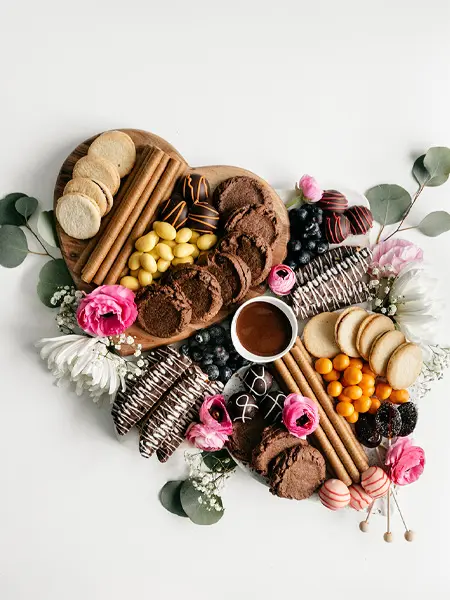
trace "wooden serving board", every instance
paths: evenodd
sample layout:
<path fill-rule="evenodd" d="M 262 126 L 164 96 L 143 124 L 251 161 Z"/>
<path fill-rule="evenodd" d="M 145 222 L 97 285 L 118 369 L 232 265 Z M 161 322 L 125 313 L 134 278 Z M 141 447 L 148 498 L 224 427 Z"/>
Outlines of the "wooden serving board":
<path fill-rule="evenodd" d="M 263 184 L 268 191 L 273 201 L 274 209 L 279 218 L 281 226 L 281 234 L 273 250 L 273 265 L 282 263 L 286 256 L 286 248 L 289 237 L 289 221 L 287 211 L 282 201 L 275 191 L 262 178 L 247 170 L 238 167 L 218 165 L 214 166 L 190 167 L 186 161 L 174 147 L 163 139 L 156 135 L 142 130 L 132 129 L 121 129 L 132 138 L 138 151 L 144 145 L 156 145 L 169 155 L 182 161 L 186 168 L 186 172 L 199 173 L 208 178 L 212 192 L 219 183 L 231 177 L 242 175 L 253 177 Z M 158 338 L 151 336 L 136 324 L 129 329 L 128 333 L 136 337 L 136 342 L 141 344 L 144 351 L 163 345 L 167 345 L 184 339 L 191 336 L 194 331 L 223 320 L 235 310 L 221 310 L 210 323 L 196 326 L 190 326 L 179 335 L 169 338 Z M 75 283 L 78 288 L 87 292 L 93 291 L 95 285 L 85 283 L 74 271 L 75 264 L 89 240 L 77 240 L 65 234 L 57 223 L 57 230 L 62 254 Z M 63 163 L 56 182 L 54 194 L 54 208 L 65 186 L 72 177 L 73 168 L 78 159 L 86 155 L 89 147 L 92 142 L 98 134 L 78 145 Z M 262 285 L 249 291 L 245 300 L 261 295 L 266 291 L 266 286 Z M 132 353 L 132 349 L 124 345 L 122 354 L 126 355 Z M 121 185 L 125 182 L 123 178 Z"/>

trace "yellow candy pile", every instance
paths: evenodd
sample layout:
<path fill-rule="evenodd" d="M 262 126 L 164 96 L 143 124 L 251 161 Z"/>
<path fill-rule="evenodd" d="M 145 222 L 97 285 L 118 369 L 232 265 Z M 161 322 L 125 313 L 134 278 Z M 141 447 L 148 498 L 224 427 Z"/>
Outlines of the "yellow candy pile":
<path fill-rule="evenodd" d="M 167 271 L 171 265 L 175 266 L 183 263 L 192 264 L 203 253 L 209 251 L 217 244 L 218 238 L 213 234 L 201 234 L 186 227 L 177 231 L 172 225 L 166 222 L 155 221 L 152 230 L 137 240 L 135 244 L 135 251 L 130 257 L 128 261 L 129 274 L 120 279 L 120 284 L 134 291 L 151 284 Z"/>

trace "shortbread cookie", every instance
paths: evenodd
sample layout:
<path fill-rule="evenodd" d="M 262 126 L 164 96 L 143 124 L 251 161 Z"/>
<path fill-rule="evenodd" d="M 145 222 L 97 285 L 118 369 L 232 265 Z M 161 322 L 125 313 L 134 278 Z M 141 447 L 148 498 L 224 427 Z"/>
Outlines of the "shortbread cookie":
<path fill-rule="evenodd" d="M 101 187 L 91 179 L 79 177 L 69 181 L 65 186 L 63 194 L 80 193 L 85 195 L 95 201 L 99 208 L 101 216 L 105 215 L 107 210 L 108 204 L 105 193 Z"/>
<path fill-rule="evenodd" d="M 107 206 L 105 214 L 109 213 L 113 206 L 113 196 L 110 190 L 109 189 L 103 182 L 93 179 L 94 183 L 95 183 L 101 188 L 105 195 L 107 203 Z"/>
<path fill-rule="evenodd" d="M 395 350 L 406 341 L 403 333 L 396 330 L 385 332 L 379 335 L 374 342 L 371 348 L 369 358 L 369 364 L 371 369 L 375 374 L 383 377 L 386 375 L 386 371 L 389 360 Z"/>
<path fill-rule="evenodd" d="M 394 330 L 395 328 L 393 321 L 385 316 L 379 314 L 365 324 L 364 321 L 361 325 L 363 328 L 358 344 L 358 335 L 357 338 L 357 347 L 360 355 L 366 360 L 368 360 L 371 348 L 373 343 L 379 334 L 384 333 L 384 332 Z"/>
<path fill-rule="evenodd" d="M 365 328 L 377 315 L 373 313 L 368 313 L 368 314 L 361 324 L 357 334 L 356 341 L 356 346 L 361 356 L 360 345 L 360 340 L 363 332 Z"/>
<path fill-rule="evenodd" d="M 134 142 L 129 135 L 121 131 L 107 131 L 96 138 L 92 143 L 88 151 L 88 155 L 94 157 L 99 157 L 107 160 L 112 163 L 116 167 L 121 178 L 131 172 L 136 160 L 136 150 Z"/>
<path fill-rule="evenodd" d="M 338 318 L 335 327 L 335 335 L 336 341 L 342 352 L 351 357 L 359 357 L 359 352 L 356 345 L 356 339 L 359 328 L 367 316 L 367 312 L 363 309 L 358 307 L 350 307 L 343 311 Z"/>
<path fill-rule="evenodd" d="M 56 208 L 56 217 L 61 227 L 66 234 L 76 239 L 88 239 L 93 237 L 99 231 L 101 219 L 100 210 L 97 204 L 89 197 L 80 193 L 70 193 L 62 196 L 58 201 Z"/>
<path fill-rule="evenodd" d="M 340 315 L 336 312 L 324 312 L 313 317 L 305 326 L 303 334 L 304 343 L 309 353 L 316 357 L 320 357 L 333 358 L 341 351 L 335 340 L 335 325 Z"/>
<path fill-rule="evenodd" d="M 120 184 L 120 177 L 116 166 L 107 160 L 103 158 L 92 156 L 84 156 L 77 161 L 73 170 L 73 178 L 82 177 L 88 178 L 96 181 L 100 181 L 109 188 L 112 195 L 115 195 L 119 188 Z"/>
<path fill-rule="evenodd" d="M 388 362 L 386 372 L 386 378 L 393 389 L 405 389 L 414 384 L 421 371 L 423 362 L 422 351 L 418 345 L 408 342 L 399 346 L 393 353 Z"/>

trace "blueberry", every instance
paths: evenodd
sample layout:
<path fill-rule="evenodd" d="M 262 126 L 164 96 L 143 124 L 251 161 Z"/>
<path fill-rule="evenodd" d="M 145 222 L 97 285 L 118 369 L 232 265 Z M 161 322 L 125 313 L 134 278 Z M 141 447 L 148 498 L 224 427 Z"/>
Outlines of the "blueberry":
<path fill-rule="evenodd" d="M 203 358 L 203 352 L 198 348 L 193 348 L 195 349 L 191 350 L 190 355 L 193 361 L 196 362 L 200 362 Z"/>
<path fill-rule="evenodd" d="M 238 370 L 239 366 L 237 361 L 233 359 L 229 359 L 227 363 L 227 367 L 230 368 L 233 373 Z"/>
<path fill-rule="evenodd" d="M 180 354 L 184 355 L 185 356 L 189 356 L 190 354 L 190 348 L 188 344 L 186 343 L 187 344 L 183 344 L 179 349 Z"/>
<path fill-rule="evenodd" d="M 220 358 L 226 355 L 228 360 L 229 355 L 225 348 L 224 347 L 219 345 L 215 347 L 213 353 L 215 358 Z"/>
<path fill-rule="evenodd" d="M 323 214 L 323 210 L 318 206 L 314 204 L 315 205 L 311 205 L 311 210 L 310 208 L 311 213 L 315 215 L 316 217 L 318 216 L 322 216 Z"/>
<path fill-rule="evenodd" d="M 206 352 L 206 350 L 203 354 L 203 361 L 208 361 L 208 364 L 213 364 L 215 358 L 212 352 Z"/>
<path fill-rule="evenodd" d="M 290 239 L 287 245 L 288 252 L 291 254 L 295 253 L 300 251 L 302 247 L 302 244 L 300 240 Z"/>
<path fill-rule="evenodd" d="M 224 328 L 218 325 L 213 325 L 215 326 L 210 327 L 208 331 L 211 340 L 216 343 L 220 343 L 224 340 L 225 336 L 225 333 Z"/>
<path fill-rule="evenodd" d="M 307 207 L 302 206 L 301 208 L 295 209 L 296 213 L 295 216 L 296 220 L 300 221 L 304 221 L 307 219 L 308 215 L 308 210 L 305 208 Z"/>
<path fill-rule="evenodd" d="M 225 351 L 221 356 L 216 358 L 214 361 L 214 362 L 217 366 L 222 367 L 226 366 L 229 359 L 229 353 Z"/>
<path fill-rule="evenodd" d="M 297 268 L 297 261 L 292 258 L 288 258 L 284 263 L 285 265 L 289 267 L 293 270 L 295 271 Z"/>
<path fill-rule="evenodd" d="M 304 233 L 304 238 L 307 239 L 318 239 L 321 237 L 321 233 L 319 224 L 315 223 L 312 223 L 306 232 L 306 229 Z"/>
<path fill-rule="evenodd" d="M 204 359 L 200 362 L 200 366 L 205 373 L 207 369 L 210 365 L 214 364 L 213 363 L 212 359 L 207 359 L 203 358 Z"/>
<path fill-rule="evenodd" d="M 232 377 L 233 373 L 231 369 L 227 366 L 225 366 L 219 369 L 219 378 L 222 383 L 226 384 L 228 380 Z"/>
<path fill-rule="evenodd" d="M 321 254 L 323 254 L 328 251 L 329 247 L 329 243 L 325 241 L 318 241 L 316 247 L 316 253 L 320 255 Z"/>
<path fill-rule="evenodd" d="M 214 364 L 207 366 L 206 370 L 205 371 L 211 381 L 213 381 L 217 380 L 220 376 L 220 372 L 219 367 L 218 367 Z"/>
<path fill-rule="evenodd" d="M 203 330 L 196 333 L 193 337 L 196 343 L 200 346 L 205 346 L 210 340 L 210 334 L 207 330 Z"/>
<path fill-rule="evenodd" d="M 301 251 L 298 256 L 298 264 L 301 265 L 305 265 L 309 263 L 312 257 L 312 255 L 307 251 Z"/>
<path fill-rule="evenodd" d="M 314 253 L 316 250 L 316 241 L 314 240 L 307 240 L 306 244 L 305 245 L 305 249 L 310 252 Z"/>

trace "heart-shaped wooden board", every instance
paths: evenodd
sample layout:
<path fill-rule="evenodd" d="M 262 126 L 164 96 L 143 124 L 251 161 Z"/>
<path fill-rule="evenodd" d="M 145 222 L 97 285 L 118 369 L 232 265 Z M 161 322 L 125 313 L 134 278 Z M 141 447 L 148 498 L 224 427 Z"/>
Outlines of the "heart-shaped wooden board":
<path fill-rule="evenodd" d="M 287 211 L 282 201 L 275 191 L 260 177 L 249 171 L 238 167 L 228 166 L 207 166 L 191 168 L 185 160 L 173 146 L 157 135 L 142 130 L 130 129 L 121 129 L 132 138 L 139 152 L 144 145 L 157 146 L 170 156 L 182 161 L 185 166 L 185 172 L 200 173 L 208 179 L 213 192 L 219 183 L 231 177 L 242 175 L 253 177 L 264 185 L 272 198 L 274 209 L 279 218 L 281 229 L 281 234 L 273 250 L 273 265 L 282 263 L 286 255 L 287 242 L 289 238 L 289 221 Z M 60 242 L 61 252 L 76 285 L 80 289 L 88 292 L 93 290 L 96 285 L 86 284 L 74 270 L 75 265 L 89 240 L 78 240 L 66 235 L 57 222 L 57 231 Z M 62 196 L 65 185 L 72 177 L 73 168 L 78 159 L 86 155 L 89 147 L 97 135 L 82 143 L 67 157 L 62 166 L 56 182 L 54 194 L 54 203 L 55 209 L 58 198 Z M 203 329 L 206 325 L 190 326 L 178 335 L 170 338 L 157 338 L 147 334 L 137 323 L 128 330 L 129 334 L 135 336 L 136 342 L 142 344 L 142 349 L 147 350 L 179 341 L 191 336 L 195 329 Z M 207 325 L 221 321 L 231 314 L 234 310 L 221 310 Z M 266 286 L 262 285 L 249 291 L 245 300 L 261 295 L 266 291 Z M 122 346 L 123 355 L 131 354 L 133 350 L 127 346 Z M 121 181 L 122 186 L 125 180 Z"/>

